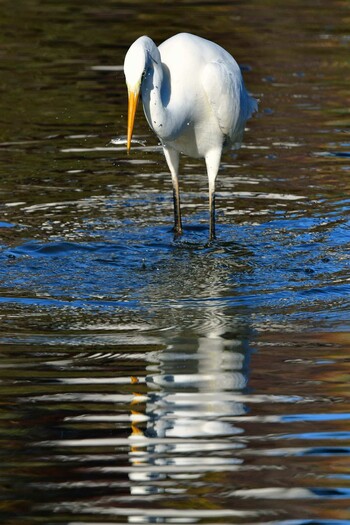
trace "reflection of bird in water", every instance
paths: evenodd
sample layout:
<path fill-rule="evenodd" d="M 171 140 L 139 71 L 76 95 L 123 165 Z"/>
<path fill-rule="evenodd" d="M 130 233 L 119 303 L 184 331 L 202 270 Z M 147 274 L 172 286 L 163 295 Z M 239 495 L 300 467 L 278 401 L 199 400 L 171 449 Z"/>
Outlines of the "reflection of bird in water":
<path fill-rule="evenodd" d="M 245 415 L 246 409 L 242 395 L 247 383 L 249 352 L 245 350 L 241 335 L 231 331 L 233 322 L 229 318 L 230 328 L 226 326 L 227 319 L 221 316 L 219 311 L 212 308 L 208 324 L 202 317 L 199 331 L 188 330 L 173 335 L 165 348 L 158 352 L 147 352 L 147 364 L 144 377 L 130 379 L 135 388 L 131 405 L 131 427 L 129 459 L 132 467 L 129 473 L 131 495 L 160 494 L 177 489 L 177 480 L 199 479 L 206 472 L 223 470 L 237 470 L 243 459 L 236 456 L 234 450 L 242 448 L 244 444 L 233 437 L 243 434 L 243 429 L 236 425 L 235 418 Z M 137 391 L 140 384 L 147 386 L 146 394 Z"/>
<path fill-rule="evenodd" d="M 135 115 L 138 98 L 141 89 L 143 107 L 148 123 L 161 141 L 172 178 L 174 199 L 175 234 L 180 235 L 182 231 L 178 178 L 180 152 L 192 157 L 205 159 L 209 183 L 210 239 L 215 238 L 215 182 L 218 171 L 223 148 L 231 146 L 239 147 L 243 136 L 245 122 L 257 108 L 257 101 L 247 93 L 238 64 L 229 53 L 215 43 L 190 34 L 181 33 L 167 40 L 158 47 L 149 37 L 142 36 L 133 43 L 125 56 L 124 69 L 128 91 L 128 122 L 127 149 L 130 150 Z"/>

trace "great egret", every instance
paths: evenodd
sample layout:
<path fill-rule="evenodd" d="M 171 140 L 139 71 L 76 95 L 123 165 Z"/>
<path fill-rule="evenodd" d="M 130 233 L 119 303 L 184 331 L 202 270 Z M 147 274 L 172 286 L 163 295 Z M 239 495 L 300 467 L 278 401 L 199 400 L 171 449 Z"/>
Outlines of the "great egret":
<path fill-rule="evenodd" d="M 166 159 L 172 178 L 174 203 L 175 235 L 180 235 L 182 231 L 178 176 L 179 172 L 179 157 L 181 153 L 192 157 L 205 159 L 209 183 L 210 239 L 215 238 L 215 182 L 219 168 L 222 150 L 231 147 L 239 147 L 242 140 L 246 120 L 257 110 L 257 101 L 247 93 L 239 66 L 231 55 L 217 44 L 192 34 L 180 33 L 163 42 L 158 48 L 148 36 L 141 36 L 130 47 L 125 57 L 124 70 L 128 92 L 128 111 L 127 150 L 130 151 L 136 109 L 140 91 L 145 115 L 149 125 L 161 141 Z"/>

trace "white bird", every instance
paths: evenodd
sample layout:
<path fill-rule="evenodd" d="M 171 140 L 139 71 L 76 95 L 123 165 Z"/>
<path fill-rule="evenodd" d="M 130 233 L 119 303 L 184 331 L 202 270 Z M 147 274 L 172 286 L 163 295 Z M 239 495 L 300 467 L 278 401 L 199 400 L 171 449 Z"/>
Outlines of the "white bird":
<path fill-rule="evenodd" d="M 147 36 L 141 36 L 130 47 L 125 57 L 124 70 L 128 93 L 128 111 L 127 150 L 130 151 L 136 109 L 140 91 L 142 98 L 144 112 L 149 125 L 160 140 L 172 178 L 174 203 L 175 235 L 180 235 L 182 231 L 178 176 L 179 172 L 179 155 L 183 154 L 196 158 L 205 158 L 209 185 L 210 239 L 215 238 L 215 183 L 223 149 L 240 146 L 246 121 L 257 109 L 257 101 L 247 93 L 238 63 L 228 52 L 215 43 L 189 33 L 180 33 L 163 42 L 159 47 Z"/>

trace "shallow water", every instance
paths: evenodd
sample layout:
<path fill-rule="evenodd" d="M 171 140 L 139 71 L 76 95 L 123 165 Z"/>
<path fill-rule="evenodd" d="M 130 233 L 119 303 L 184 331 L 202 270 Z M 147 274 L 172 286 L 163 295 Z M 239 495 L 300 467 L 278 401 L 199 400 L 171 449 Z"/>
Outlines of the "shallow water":
<path fill-rule="evenodd" d="M 0 23 L 1 58 L 0 139 L 1 248 L 0 259 L 0 387 L 1 523 L 12 525 L 163 523 L 294 525 L 309 524 L 343 525 L 350 522 L 349 291 L 349 214 L 350 128 L 348 82 L 350 66 L 350 5 L 346 2 L 239 2 L 127 2 L 43 3 L 33 0 L 15 8 L 3 1 Z M 125 153 L 126 99 L 122 67 L 125 51 L 136 37 L 146 32 L 158 42 L 183 29 L 213 39 L 231 51 L 242 66 L 247 87 L 260 101 L 259 114 L 249 123 L 241 151 L 224 155 L 218 183 L 217 241 L 208 244 L 207 184 L 203 162 L 183 158 L 181 190 L 185 233 L 181 239 L 173 240 L 171 182 L 160 148 L 139 110 L 135 131 L 135 145 L 130 156 Z"/>

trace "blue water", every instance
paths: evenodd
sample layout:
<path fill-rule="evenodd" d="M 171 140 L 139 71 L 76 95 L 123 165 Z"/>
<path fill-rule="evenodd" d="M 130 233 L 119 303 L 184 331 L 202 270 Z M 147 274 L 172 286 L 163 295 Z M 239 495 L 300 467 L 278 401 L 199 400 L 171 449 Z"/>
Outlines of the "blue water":
<path fill-rule="evenodd" d="M 55 239 L 29 241 L 13 247 L 3 247 L 1 255 L 1 278 L 2 302 L 43 305 L 74 306 L 85 308 L 114 308 L 120 306 L 143 310 L 146 303 L 157 309 L 176 307 L 184 308 L 210 306 L 231 308 L 239 315 L 243 307 L 246 314 L 254 314 L 262 318 L 280 318 L 287 313 L 292 318 L 324 315 L 328 304 L 333 304 L 329 315 L 337 315 L 338 320 L 346 321 L 349 298 L 347 243 L 347 219 L 333 222 L 301 217 L 274 220 L 263 224 L 237 226 L 219 225 L 218 239 L 209 245 L 206 240 L 207 232 L 205 225 L 198 228 L 187 227 L 182 239 L 174 240 L 169 227 L 121 225 L 114 231 L 103 231 L 100 224 L 98 232 L 99 240 L 71 241 Z M 84 230 L 78 231 L 84 237 Z"/>

